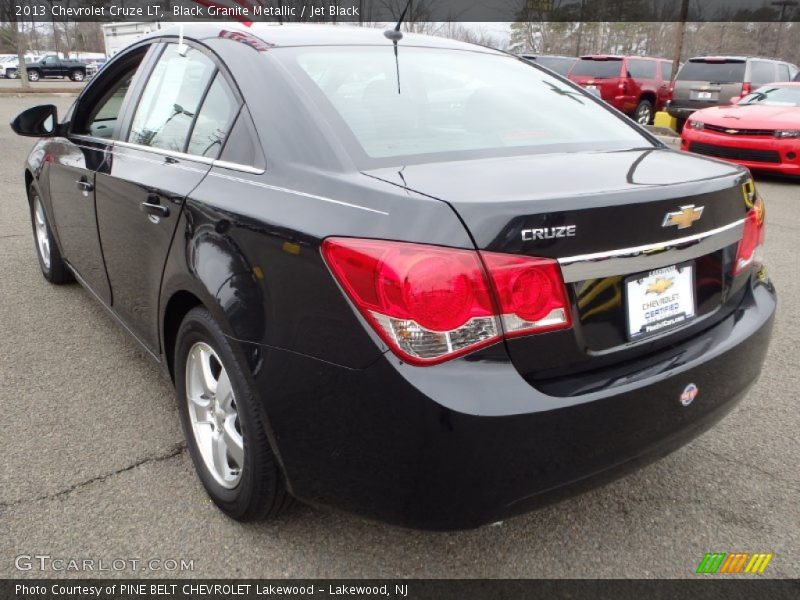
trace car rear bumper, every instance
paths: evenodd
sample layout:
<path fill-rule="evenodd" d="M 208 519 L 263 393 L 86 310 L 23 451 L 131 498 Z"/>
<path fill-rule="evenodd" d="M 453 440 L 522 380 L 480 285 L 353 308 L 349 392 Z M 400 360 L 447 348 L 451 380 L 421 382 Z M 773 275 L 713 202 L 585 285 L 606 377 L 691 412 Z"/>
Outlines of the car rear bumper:
<path fill-rule="evenodd" d="M 707 106 L 697 107 L 684 107 L 674 106 L 673 104 L 669 104 L 666 108 L 666 111 L 672 116 L 678 119 L 687 119 L 695 112 L 703 108 L 707 108 Z"/>
<path fill-rule="evenodd" d="M 681 150 L 714 157 L 745 166 L 753 170 L 767 171 L 790 175 L 800 175 L 800 139 L 779 139 L 760 136 L 743 136 L 694 130 L 687 127 L 682 131 Z"/>
<path fill-rule="evenodd" d="M 617 477 L 676 448 L 710 427 L 736 404 L 759 375 L 771 333 L 776 297 L 770 283 L 754 279 L 736 312 L 702 333 L 676 347 L 662 368 L 649 368 L 637 379 L 638 371 L 600 391 L 570 398 L 547 396 L 526 382 L 504 355 L 502 346 L 433 367 L 412 367 L 387 354 L 365 370 L 348 369 L 291 352 L 252 346 L 243 349 L 250 358 L 269 427 L 292 493 L 305 502 L 328 506 L 411 527 L 440 530 L 471 528 L 521 513 Z M 680 403 L 681 394 L 691 382 L 700 389 L 690 405 Z"/>

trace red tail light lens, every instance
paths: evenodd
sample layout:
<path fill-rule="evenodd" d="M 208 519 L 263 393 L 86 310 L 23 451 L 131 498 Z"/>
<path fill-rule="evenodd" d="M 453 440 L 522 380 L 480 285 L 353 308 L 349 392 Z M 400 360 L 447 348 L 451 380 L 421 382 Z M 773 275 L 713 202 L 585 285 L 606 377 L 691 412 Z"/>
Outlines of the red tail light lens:
<path fill-rule="evenodd" d="M 491 276 L 490 284 L 478 253 L 474 251 L 400 242 L 329 237 L 322 245 L 323 257 L 347 295 L 378 334 L 400 358 L 416 365 L 436 364 L 498 341 L 502 335 L 501 322 L 508 336 L 523 334 L 571 326 L 564 287 L 557 262 L 548 260 L 488 253 L 482 255 Z"/>
<path fill-rule="evenodd" d="M 558 263 L 553 260 L 492 253 L 481 253 L 492 281 L 500 309 L 503 328 L 507 337 L 570 327 L 571 323 L 565 288 Z"/>
<path fill-rule="evenodd" d="M 751 84 L 747 82 L 746 82 L 742 84 L 741 95 L 743 97 L 750 94 L 752 90 Z"/>
<path fill-rule="evenodd" d="M 763 201 L 758 197 L 753 207 L 747 214 L 745 220 L 742 239 L 740 240 L 734 265 L 734 275 L 737 275 L 746 269 L 752 264 L 760 262 L 759 254 L 765 239 L 764 214 L 764 206 Z"/>

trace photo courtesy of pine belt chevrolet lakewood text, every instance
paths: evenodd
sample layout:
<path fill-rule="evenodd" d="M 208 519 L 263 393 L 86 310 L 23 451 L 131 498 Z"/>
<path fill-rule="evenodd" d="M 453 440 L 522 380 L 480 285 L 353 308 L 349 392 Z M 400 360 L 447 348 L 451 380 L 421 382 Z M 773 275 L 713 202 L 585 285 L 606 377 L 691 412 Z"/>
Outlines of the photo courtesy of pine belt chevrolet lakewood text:
<path fill-rule="evenodd" d="M 39 137 L 24 167 L 35 245 L 43 277 L 55 285 L 77 280 L 109 311 L 174 382 L 183 430 L 196 471 L 210 497 L 228 516 L 245 521 L 275 516 L 294 499 L 411 527 L 446 530 L 474 527 L 533 509 L 621 475 L 678 448 L 728 414 L 758 378 L 770 338 L 777 297 L 762 263 L 765 207 L 746 167 L 669 149 L 643 128 L 576 84 L 521 57 L 451 40 L 346 26 L 253 26 L 199 24 L 156 31 L 111 58 L 63 116 L 50 104 L 24 110 L 11 124 L 16 134 Z"/>

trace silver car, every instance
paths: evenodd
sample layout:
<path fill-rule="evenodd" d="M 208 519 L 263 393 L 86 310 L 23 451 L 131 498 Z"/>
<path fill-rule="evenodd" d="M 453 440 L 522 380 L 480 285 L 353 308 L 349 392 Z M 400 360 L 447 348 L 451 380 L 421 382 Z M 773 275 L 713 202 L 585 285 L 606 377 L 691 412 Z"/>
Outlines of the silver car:
<path fill-rule="evenodd" d="M 798 67 L 790 63 L 771 59 L 741 56 L 694 57 L 685 62 L 678 72 L 673 85 L 672 98 L 667 107 L 668 113 L 679 120 L 679 128 L 694 111 L 708 107 L 729 104 L 732 98 L 743 96 L 764 84 L 790 81 L 798 74 Z"/>

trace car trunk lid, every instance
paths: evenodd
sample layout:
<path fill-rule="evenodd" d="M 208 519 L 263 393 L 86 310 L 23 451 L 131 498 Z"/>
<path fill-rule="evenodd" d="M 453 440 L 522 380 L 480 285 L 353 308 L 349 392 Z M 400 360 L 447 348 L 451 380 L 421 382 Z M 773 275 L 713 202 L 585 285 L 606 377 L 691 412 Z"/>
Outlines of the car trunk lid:
<path fill-rule="evenodd" d="M 424 164 L 371 170 L 365 174 L 449 203 L 463 221 L 480 250 L 558 259 L 567 286 L 573 319 L 572 329 L 510 339 L 506 343 L 515 366 L 532 383 L 563 375 L 589 371 L 664 348 L 724 314 L 720 309 L 734 292 L 729 274 L 746 211 L 742 188 L 746 175 L 739 167 L 662 149 L 644 149 L 628 151 L 541 155 Z M 640 336 L 631 335 L 631 318 L 642 317 L 629 311 L 628 302 L 658 300 L 664 292 L 650 296 L 645 288 L 659 278 L 674 279 L 672 292 L 681 289 L 691 297 L 693 315 L 687 315 L 684 323 Z M 678 224 L 667 224 L 669 214 L 674 214 Z M 661 274 L 644 279 L 658 269 L 668 269 Z M 627 284 L 640 280 L 637 290 Z"/>

